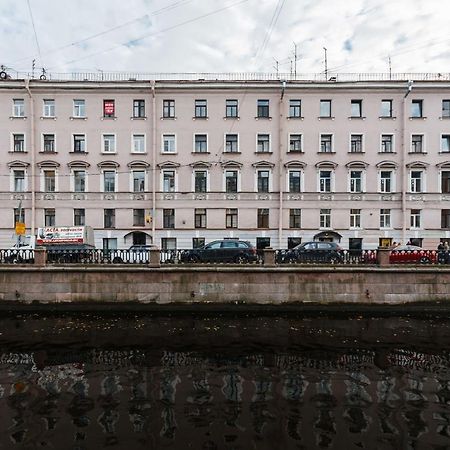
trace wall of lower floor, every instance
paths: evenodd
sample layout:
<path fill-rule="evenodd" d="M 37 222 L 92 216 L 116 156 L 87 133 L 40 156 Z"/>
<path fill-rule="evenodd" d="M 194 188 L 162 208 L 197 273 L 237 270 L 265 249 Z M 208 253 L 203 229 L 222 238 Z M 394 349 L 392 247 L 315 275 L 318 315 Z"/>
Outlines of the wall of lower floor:
<path fill-rule="evenodd" d="M 398 305 L 419 302 L 450 302 L 450 269 L 430 267 L 369 268 L 319 267 L 286 268 L 270 267 L 164 267 L 160 268 L 92 267 L 67 267 L 5 267 L 0 270 L 0 302 L 2 306 L 38 303 L 48 304 L 69 303 L 121 305 L 131 303 L 138 305 L 224 305 L 228 304 L 271 305 L 317 304 L 322 305 Z"/>

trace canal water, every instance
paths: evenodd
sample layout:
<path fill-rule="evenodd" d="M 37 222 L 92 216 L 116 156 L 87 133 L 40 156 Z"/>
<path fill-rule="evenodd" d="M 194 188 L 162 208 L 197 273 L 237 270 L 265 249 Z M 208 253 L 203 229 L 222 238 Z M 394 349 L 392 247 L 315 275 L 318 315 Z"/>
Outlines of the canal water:
<path fill-rule="evenodd" d="M 193 449 L 197 450 L 334 449 L 450 449 L 450 318 L 370 317 L 354 315 L 343 317 L 284 315 L 273 316 L 231 315 L 182 316 L 77 314 L 55 316 L 37 314 L 4 316 L 0 321 L 0 449 Z"/>

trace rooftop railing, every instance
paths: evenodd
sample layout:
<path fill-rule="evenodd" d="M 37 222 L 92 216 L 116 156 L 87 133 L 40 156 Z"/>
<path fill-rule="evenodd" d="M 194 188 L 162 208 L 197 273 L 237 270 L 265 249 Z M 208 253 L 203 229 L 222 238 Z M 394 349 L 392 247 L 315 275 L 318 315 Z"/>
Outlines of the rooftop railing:
<path fill-rule="evenodd" d="M 84 81 L 99 82 L 138 81 L 147 81 L 151 80 L 162 81 L 211 81 L 224 82 L 228 81 L 245 82 L 293 81 L 306 82 L 360 82 L 393 81 L 450 81 L 450 73 L 336 73 L 330 72 L 326 75 L 322 73 L 271 73 L 249 72 L 223 73 L 167 73 L 123 72 L 108 72 L 104 71 L 90 72 L 56 73 L 46 72 L 41 75 L 4 69 L 2 78 L 15 79 L 38 79 L 53 81 L 75 81 L 80 82 Z"/>

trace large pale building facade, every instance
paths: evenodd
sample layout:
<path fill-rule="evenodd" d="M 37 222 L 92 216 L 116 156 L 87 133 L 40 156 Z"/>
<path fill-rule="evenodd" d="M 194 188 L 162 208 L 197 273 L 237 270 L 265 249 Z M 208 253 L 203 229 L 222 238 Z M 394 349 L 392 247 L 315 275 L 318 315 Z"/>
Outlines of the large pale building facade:
<path fill-rule="evenodd" d="M 0 140 L 3 156 L 0 166 L 0 248 L 11 246 L 16 221 L 24 221 L 30 235 L 40 226 L 90 225 L 94 228 L 97 248 L 126 248 L 133 244 L 154 243 L 164 248 L 190 248 L 215 239 L 236 238 L 248 240 L 260 247 L 286 248 L 313 239 L 335 240 L 344 248 L 371 248 L 395 242 L 413 242 L 432 249 L 441 240 L 450 239 L 450 81 L 439 76 L 394 81 L 361 76 L 358 80 L 291 81 L 273 80 L 175 80 L 79 81 L 0 79 Z"/>

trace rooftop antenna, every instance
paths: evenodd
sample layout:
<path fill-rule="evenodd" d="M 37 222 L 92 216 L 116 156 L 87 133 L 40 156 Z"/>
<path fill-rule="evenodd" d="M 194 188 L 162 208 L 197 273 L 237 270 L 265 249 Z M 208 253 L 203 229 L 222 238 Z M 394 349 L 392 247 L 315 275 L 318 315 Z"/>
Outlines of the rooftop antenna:
<path fill-rule="evenodd" d="M 391 62 L 391 58 L 389 55 L 388 59 L 389 71 L 389 78 L 391 81 L 392 77 L 392 69 Z"/>
<path fill-rule="evenodd" d="M 327 48 L 323 47 L 324 53 L 324 65 L 325 71 L 324 69 L 325 76 L 326 81 L 328 78 L 328 73 L 327 56 Z"/>
<path fill-rule="evenodd" d="M 297 76 L 297 45 L 294 41 L 294 77 L 296 80 Z"/>
<path fill-rule="evenodd" d="M 292 78 L 293 70 L 293 62 L 292 58 L 289 58 L 290 64 L 290 74 Z"/>
<path fill-rule="evenodd" d="M 276 70 L 277 78 L 279 78 L 279 61 L 278 61 L 274 58 L 273 58 L 275 62 L 275 66 L 273 66 Z"/>
<path fill-rule="evenodd" d="M 32 61 L 32 74 L 31 78 L 34 79 L 35 64 L 36 60 L 34 58 Z"/>

